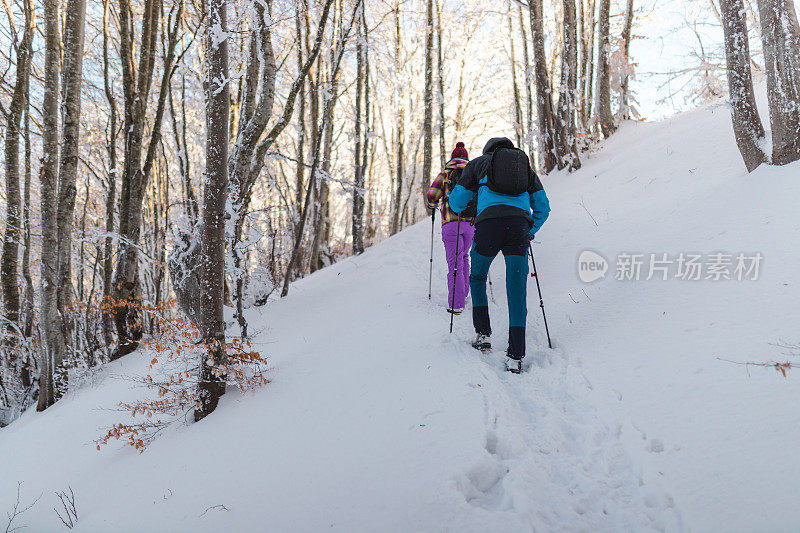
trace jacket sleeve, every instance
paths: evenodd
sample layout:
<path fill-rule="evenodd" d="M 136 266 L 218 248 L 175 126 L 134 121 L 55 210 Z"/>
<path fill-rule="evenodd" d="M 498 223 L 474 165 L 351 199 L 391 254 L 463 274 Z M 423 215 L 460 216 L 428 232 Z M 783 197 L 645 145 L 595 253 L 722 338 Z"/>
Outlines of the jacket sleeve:
<path fill-rule="evenodd" d="M 442 171 L 434 180 L 426 195 L 427 206 L 432 209 L 436 207 L 443 196 L 444 196 L 445 182 L 447 175 L 447 171 Z"/>
<path fill-rule="evenodd" d="M 529 189 L 529 194 L 531 210 L 531 216 L 533 221 L 533 225 L 530 232 L 531 236 L 535 235 L 547 220 L 551 211 L 549 201 L 540 180 L 536 174 L 531 170 L 532 176 L 531 185 Z"/>
<path fill-rule="evenodd" d="M 466 165 L 462 172 L 461 177 L 458 183 L 450 193 L 449 198 L 449 206 L 453 212 L 458 213 L 463 211 L 474 197 L 477 184 L 477 179 L 476 166 L 473 161 Z"/>

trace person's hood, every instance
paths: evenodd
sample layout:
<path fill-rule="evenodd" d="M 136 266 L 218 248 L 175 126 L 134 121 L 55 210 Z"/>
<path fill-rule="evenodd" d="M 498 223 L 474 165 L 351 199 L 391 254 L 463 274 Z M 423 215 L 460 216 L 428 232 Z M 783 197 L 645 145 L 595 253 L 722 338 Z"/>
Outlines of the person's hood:
<path fill-rule="evenodd" d="M 485 155 L 493 152 L 499 148 L 506 148 L 510 149 L 515 147 L 513 142 L 510 139 L 503 137 L 499 138 L 494 138 L 490 139 L 484 148 L 483 153 Z"/>

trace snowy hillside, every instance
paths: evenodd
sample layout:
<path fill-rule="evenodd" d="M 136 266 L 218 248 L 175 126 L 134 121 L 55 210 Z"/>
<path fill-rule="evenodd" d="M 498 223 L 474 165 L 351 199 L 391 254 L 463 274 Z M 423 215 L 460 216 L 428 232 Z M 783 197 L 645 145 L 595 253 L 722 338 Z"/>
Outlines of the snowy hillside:
<path fill-rule="evenodd" d="M 172 427 L 142 454 L 116 444 L 97 451 L 92 440 L 120 414 L 105 410 L 142 393 L 114 376 L 142 374 L 150 361 L 138 352 L 105 367 L 87 384 L 42 414 L 30 412 L 0 432 L 0 512 L 12 509 L 19 480 L 24 504 L 42 495 L 38 504 L 17 520 L 31 532 L 59 529 L 54 492 L 73 487 L 79 515 L 77 531 L 490 531 L 788 530 L 800 523 L 800 465 L 795 457 L 800 425 L 797 409 L 800 375 L 743 367 L 717 360 L 768 361 L 782 357 L 777 341 L 800 343 L 797 307 L 800 221 L 795 204 L 800 194 L 800 167 L 762 168 L 747 177 L 734 142 L 727 109 L 713 106 L 655 124 L 627 124 L 574 175 L 555 174 L 544 179 L 554 212 L 534 245 L 555 349 L 548 350 L 531 280 L 528 323 L 530 372 L 517 377 L 503 372 L 500 352 L 485 357 L 466 344 L 473 333 L 468 312 L 457 318 L 455 332 L 449 336 L 443 253 L 437 224 L 433 303 L 427 299 L 430 222 L 424 222 L 371 249 L 294 284 L 288 298 L 272 302 L 249 317 L 258 349 L 271 358 L 270 385 L 252 394 L 228 393 L 215 413 L 199 424 Z M 758 281 L 615 280 L 614 261 L 620 254 L 761 253 L 764 258 Z M 504 348 L 507 320 L 501 258 L 492 267 L 494 344 Z M 578 278 L 578 255 L 588 248 L 612 262 L 606 279 L 587 285 Z"/>

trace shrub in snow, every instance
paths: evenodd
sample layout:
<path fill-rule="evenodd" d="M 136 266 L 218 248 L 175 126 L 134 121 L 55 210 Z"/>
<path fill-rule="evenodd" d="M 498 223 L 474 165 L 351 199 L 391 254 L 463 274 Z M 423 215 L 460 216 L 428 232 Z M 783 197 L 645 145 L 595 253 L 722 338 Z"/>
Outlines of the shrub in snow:
<path fill-rule="evenodd" d="M 163 312 L 150 311 L 157 323 L 157 333 L 146 342 L 140 353 L 150 359 L 147 375 L 125 378 L 145 387 L 151 393 L 149 397 L 132 402 L 122 402 L 118 404 L 118 410 L 129 415 L 128 420 L 112 425 L 101 438 L 95 441 L 98 449 L 112 440 L 122 440 L 141 452 L 164 430 L 177 420 L 185 417 L 191 410 L 199 407 L 198 384 L 201 358 L 213 353 L 201 340 L 201 335 L 191 320 Z M 265 373 L 267 361 L 261 354 L 252 350 L 249 342 L 235 337 L 225 345 L 229 361 L 225 364 L 209 363 L 214 374 L 241 391 L 253 390 L 268 383 Z"/>

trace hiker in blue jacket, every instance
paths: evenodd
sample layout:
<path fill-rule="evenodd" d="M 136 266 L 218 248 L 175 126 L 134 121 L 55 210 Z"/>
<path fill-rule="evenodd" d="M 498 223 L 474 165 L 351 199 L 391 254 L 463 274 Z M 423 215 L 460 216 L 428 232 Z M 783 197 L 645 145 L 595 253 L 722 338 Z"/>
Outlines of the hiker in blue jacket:
<path fill-rule="evenodd" d="M 472 295 L 473 321 L 477 336 L 472 345 L 482 351 L 491 350 L 491 330 L 486 289 L 488 271 L 495 256 L 502 251 L 506 265 L 506 282 L 509 318 L 509 340 L 506 365 L 507 370 L 517 373 L 521 372 L 521 362 L 525 355 L 526 297 L 529 243 L 548 218 L 550 211 L 549 202 L 540 180 L 531 167 L 528 157 L 507 138 L 493 138 L 486 144 L 482 156 L 473 160 L 463 169 L 461 178 L 450 195 L 450 208 L 457 213 L 463 211 L 476 193 L 478 200 L 474 242 L 470 255 L 471 259 L 470 290 Z"/>

